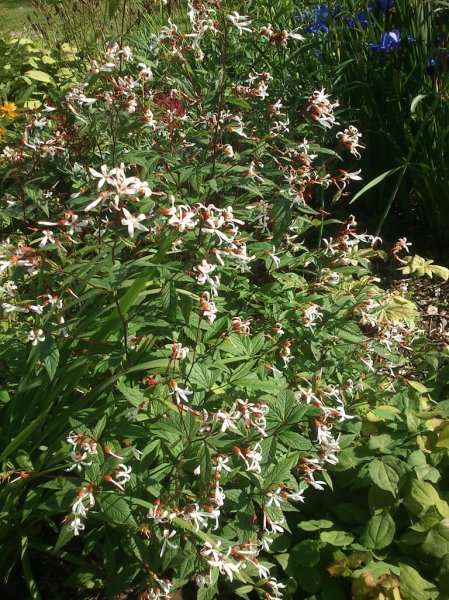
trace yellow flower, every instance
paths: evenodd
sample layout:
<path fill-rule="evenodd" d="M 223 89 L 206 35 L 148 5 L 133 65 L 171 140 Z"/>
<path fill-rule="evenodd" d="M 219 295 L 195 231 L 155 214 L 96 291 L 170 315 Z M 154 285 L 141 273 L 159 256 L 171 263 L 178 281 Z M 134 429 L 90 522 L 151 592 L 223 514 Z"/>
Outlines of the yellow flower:
<path fill-rule="evenodd" d="M 8 118 L 13 119 L 17 117 L 18 115 L 17 111 L 17 107 L 14 102 L 4 101 L 2 106 L 1 104 L 0 107 L 0 116 L 2 116 L 6 115 Z"/>

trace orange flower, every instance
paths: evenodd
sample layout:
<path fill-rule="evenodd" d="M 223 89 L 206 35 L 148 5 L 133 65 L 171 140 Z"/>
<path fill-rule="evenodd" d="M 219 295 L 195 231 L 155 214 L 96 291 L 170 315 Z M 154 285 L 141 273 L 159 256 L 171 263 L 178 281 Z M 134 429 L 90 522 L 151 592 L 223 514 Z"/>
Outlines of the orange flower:
<path fill-rule="evenodd" d="M 14 102 L 4 101 L 2 106 L 1 104 L 0 107 L 0 116 L 2 116 L 6 115 L 8 118 L 13 119 L 17 117 L 18 116 L 16 104 Z"/>

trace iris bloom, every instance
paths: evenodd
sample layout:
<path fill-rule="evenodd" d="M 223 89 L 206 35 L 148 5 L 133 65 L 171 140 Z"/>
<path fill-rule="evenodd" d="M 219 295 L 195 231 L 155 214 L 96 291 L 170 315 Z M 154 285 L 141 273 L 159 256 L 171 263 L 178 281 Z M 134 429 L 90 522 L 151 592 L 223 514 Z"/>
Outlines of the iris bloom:
<path fill-rule="evenodd" d="M 328 22 L 331 15 L 329 8 L 325 5 L 319 4 L 314 11 L 313 17 L 313 21 L 312 25 L 308 26 L 306 29 L 307 32 L 315 33 L 315 34 L 319 32 L 328 33 L 329 29 Z"/>
<path fill-rule="evenodd" d="M 385 12 L 386 10 L 394 8 L 394 0 L 373 0 L 373 1 L 370 6 L 371 6 L 376 9 L 378 9 Z"/>
<path fill-rule="evenodd" d="M 392 50 L 397 51 L 400 47 L 401 41 L 400 34 L 399 30 L 396 29 L 389 32 L 382 32 L 381 35 L 380 41 L 378 44 L 370 43 L 369 46 L 372 51 L 376 53 L 382 52 L 386 52 Z"/>

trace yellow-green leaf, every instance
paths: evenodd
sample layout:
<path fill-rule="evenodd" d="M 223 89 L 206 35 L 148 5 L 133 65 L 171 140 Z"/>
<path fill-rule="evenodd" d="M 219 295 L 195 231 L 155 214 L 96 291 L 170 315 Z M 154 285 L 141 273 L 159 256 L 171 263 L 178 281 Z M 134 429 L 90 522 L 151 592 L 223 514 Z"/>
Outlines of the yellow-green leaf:
<path fill-rule="evenodd" d="M 46 83 L 53 83 L 53 80 L 51 76 L 43 71 L 37 70 L 33 70 L 33 69 L 26 72 L 25 71 L 25 76 L 33 80 L 40 81 Z"/>

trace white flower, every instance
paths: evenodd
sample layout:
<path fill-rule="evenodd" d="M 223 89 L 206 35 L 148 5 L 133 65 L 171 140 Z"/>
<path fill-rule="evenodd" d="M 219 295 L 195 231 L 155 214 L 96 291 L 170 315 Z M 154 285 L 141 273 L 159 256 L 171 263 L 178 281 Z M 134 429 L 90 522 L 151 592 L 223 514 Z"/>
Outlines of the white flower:
<path fill-rule="evenodd" d="M 5 302 L 1 304 L 5 314 L 13 312 L 26 313 L 30 312 L 29 311 L 29 310 L 26 306 L 14 305 L 10 303 Z"/>
<path fill-rule="evenodd" d="M 310 485 L 316 489 L 321 491 L 324 490 L 326 485 L 327 485 L 325 481 L 321 480 L 315 480 L 313 476 L 313 473 L 309 473 L 307 480 Z"/>
<path fill-rule="evenodd" d="M 69 454 L 74 463 L 71 467 L 67 468 L 66 471 L 71 471 L 77 468 L 78 472 L 82 472 L 82 466 L 88 466 L 92 465 L 92 461 L 86 463 L 85 459 L 87 458 L 88 452 L 84 452 L 80 453 L 74 450 Z"/>
<path fill-rule="evenodd" d="M 270 573 L 270 572 L 269 568 L 263 565 L 259 562 L 255 560 L 253 561 L 248 561 L 255 566 L 258 572 L 259 578 L 263 579 L 267 579 L 269 577 Z"/>
<path fill-rule="evenodd" d="M 210 556 L 212 560 L 216 561 L 220 560 L 221 553 L 220 550 L 221 542 L 219 539 L 214 547 L 210 542 L 206 541 L 203 547 L 200 552 L 201 556 L 206 557 Z"/>
<path fill-rule="evenodd" d="M 172 348 L 172 352 L 171 359 L 174 360 L 184 360 L 188 354 L 189 350 L 187 347 L 183 347 L 181 343 L 174 342 Z"/>
<path fill-rule="evenodd" d="M 221 421 L 221 426 L 220 430 L 223 434 L 228 429 L 237 429 L 234 420 L 239 417 L 239 415 L 235 415 L 231 413 L 226 413 L 228 412 L 220 410 L 214 415 L 213 420 L 216 421 Z"/>
<path fill-rule="evenodd" d="M 79 493 L 77 499 L 72 506 L 72 512 L 75 516 L 76 517 L 85 518 L 87 514 L 86 508 L 85 508 L 83 500 L 85 495 L 85 488 L 82 488 Z"/>
<path fill-rule="evenodd" d="M 217 473 L 219 473 L 223 470 L 230 472 L 232 471 L 231 467 L 229 467 L 227 463 L 229 462 L 229 457 L 219 455 L 214 459 L 216 463 L 216 465 L 214 468 Z"/>
<path fill-rule="evenodd" d="M 226 496 L 224 492 L 222 487 L 219 486 L 219 479 L 218 481 L 217 479 L 215 488 L 214 497 L 215 504 L 219 507 L 223 506 L 226 498 Z"/>
<path fill-rule="evenodd" d="M 174 388 L 172 392 L 170 392 L 170 395 L 174 395 L 176 403 L 177 404 L 184 403 L 182 402 L 188 403 L 189 401 L 187 397 L 188 395 L 192 395 L 193 393 L 194 392 L 187 389 L 183 389 L 178 386 L 176 381 L 175 380 L 171 380 L 171 386 Z"/>
<path fill-rule="evenodd" d="M 304 38 L 301 34 L 293 32 L 288 32 L 288 38 L 301 41 L 305 39 Z"/>
<path fill-rule="evenodd" d="M 84 525 L 79 517 L 75 516 L 73 520 L 69 523 L 68 530 L 74 531 L 73 532 L 74 536 L 78 536 L 80 531 L 82 531 L 85 529 L 85 525 Z"/>
<path fill-rule="evenodd" d="M 200 300 L 201 304 L 201 315 L 207 319 L 209 323 L 213 323 L 216 318 L 218 310 L 215 303 L 210 300 L 210 295 L 208 292 L 204 292 Z"/>
<path fill-rule="evenodd" d="M 194 523 L 197 531 L 202 527 L 208 527 L 208 519 L 211 518 L 215 519 L 215 528 L 213 529 L 218 529 L 218 519 L 220 515 L 220 511 L 218 509 L 214 509 L 210 511 L 200 511 L 199 507 L 196 503 L 193 510 L 185 515 L 186 520 L 192 520 Z"/>
<path fill-rule="evenodd" d="M 127 61 L 131 60 L 132 56 L 132 51 L 130 47 L 128 46 L 124 46 L 120 52 L 118 53 L 122 55 L 125 61 Z"/>
<path fill-rule="evenodd" d="M 163 532 L 162 537 L 159 539 L 163 540 L 163 542 L 160 553 L 160 557 L 162 557 L 166 550 L 167 546 L 174 549 L 178 548 L 179 547 L 175 544 L 169 541 L 172 538 L 176 535 L 176 530 L 172 530 L 171 533 L 169 529 L 164 529 Z"/>
<path fill-rule="evenodd" d="M 195 213 L 188 206 L 184 205 L 174 206 L 174 198 L 172 201 L 172 206 L 168 213 L 170 215 L 169 224 L 170 225 L 177 228 L 181 232 L 192 229 L 196 226 L 197 221 L 194 221 Z"/>
<path fill-rule="evenodd" d="M 266 505 L 268 507 L 270 507 L 273 503 L 277 508 L 281 507 L 281 503 L 285 500 L 281 494 L 283 488 L 279 487 L 277 489 L 272 492 L 268 492 L 267 495 L 269 499 Z"/>
<path fill-rule="evenodd" d="M 300 491 L 289 493 L 288 496 L 287 496 L 290 501 L 298 501 L 303 502 L 305 501 L 304 496 L 304 490 L 300 490 Z"/>
<path fill-rule="evenodd" d="M 140 69 L 138 76 L 140 78 L 145 78 L 152 79 L 153 77 L 153 73 L 151 68 L 143 63 L 138 63 L 137 67 Z"/>
<path fill-rule="evenodd" d="M 311 303 L 307 308 L 303 308 L 304 316 L 303 320 L 305 327 L 311 330 L 316 326 L 315 320 L 322 320 L 323 314 L 319 310 L 319 306 L 313 303 Z"/>
<path fill-rule="evenodd" d="M 31 330 L 28 334 L 28 341 L 32 341 L 32 345 L 35 346 L 39 343 L 37 342 L 42 342 L 45 340 L 45 336 L 42 329 L 33 329 L 35 330 Z"/>
<path fill-rule="evenodd" d="M 238 29 L 240 35 L 244 30 L 251 33 L 252 31 L 249 27 L 252 21 L 249 20 L 248 16 L 240 15 L 238 12 L 234 11 L 226 15 L 226 17 L 232 24 L 234 26 Z"/>
<path fill-rule="evenodd" d="M 268 551 L 270 550 L 271 545 L 273 541 L 274 540 L 267 535 L 265 534 L 261 537 L 260 544 L 263 550 Z"/>
<path fill-rule="evenodd" d="M 348 149 L 358 160 L 361 156 L 357 149 L 358 148 L 364 149 L 364 146 L 358 143 L 359 139 L 362 135 L 355 126 L 349 126 L 349 128 L 345 129 L 344 132 L 338 132 L 336 137 L 340 139 L 340 144 Z"/>
<path fill-rule="evenodd" d="M 155 580 L 158 584 L 165 595 L 168 595 L 172 586 L 172 583 L 168 580 L 162 580 L 156 577 Z"/>
<path fill-rule="evenodd" d="M 44 246 L 48 243 L 55 243 L 55 241 L 53 235 L 54 235 L 52 231 L 50 230 L 43 230 L 42 232 L 43 236 L 40 241 L 39 246 Z"/>
<path fill-rule="evenodd" d="M 238 453 L 241 457 L 245 463 L 248 472 L 253 471 L 257 473 L 261 473 L 261 468 L 260 464 L 262 460 L 261 446 L 260 443 L 256 443 L 253 449 L 249 449 L 242 451 L 238 449 Z"/>
<path fill-rule="evenodd" d="M 0 294 L 4 294 L 9 296 L 14 297 L 14 291 L 18 289 L 14 282 L 12 281 L 8 281 L 2 286 L 0 286 Z"/>
<path fill-rule="evenodd" d="M 135 229 L 143 231 L 148 231 L 147 227 L 141 224 L 141 221 L 145 220 L 146 216 L 144 214 L 140 214 L 136 217 L 132 215 L 127 209 L 123 207 L 122 210 L 126 218 L 122 218 L 121 223 L 123 225 L 127 225 L 129 235 L 132 239 L 134 236 L 134 231 Z"/>
<path fill-rule="evenodd" d="M 311 118 L 317 121 L 326 128 L 331 128 L 335 123 L 335 117 L 333 113 L 334 108 L 338 107 L 338 102 L 332 103 L 329 99 L 329 95 L 325 94 L 325 90 L 321 89 L 320 91 L 315 91 L 309 99 L 309 103 L 306 110 L 310 112 Z"/>
<path fill-rule="evenodd" d="M 112 183 L 112 172 L 108 169 L 107 165 L 102 165 L 99 172 L 90 167 L 89 166 L 89 171 L 92 176 L 99 179 L 97 186 L 97 189 L 101 189 L 105 183 Z"/>
<path fill-rule="evenodd" d="M 233 148 L 230 144 L 226 144 L 222 149 L 223 153 L 227 154 L 230 158 L 233 158 L 235 154 Z"/>
<path fill-rule="evenodd" d="M 114 472 L 116 474 L 116 478 L 118 482 L 122 485 L 130 481 L 131 477 L 132 467 L 124 465 L 125 464 L 119 464 L 118 467 Z"/>
<path fill-rule="evenodd" d="M 285 588 L 288 587 L 284 584 L 278 582 L 275 578 L 271 578 L 268 582 L 268 586 L 272 589 L 274 596 L 270 596 L 270 598 L 276 598 L 274 599 L 282 598 L 282 593 L 280 590 Z"/>
<path fill-rule="evenodd" d="M 276 253 L 276 249 L 274 245 L 273 244 L 272 251 L 267 250 L 266 253 L 266 255 L 270 257 L 272 260 L 276 268 L 278 268 L 280 265 L 281 260 L 279 256 Z"/>
<path fill-rule="evenodd" d="M 125 491 L 124 486 L 131 478 L 131 474 L 132 468 L 127 466 L 123 464 L 119 464 L 117 469 L 113 469 L 113 474 L 116 475 L 116 480 L 113 479 L 111 475 L 106 475 L 102 478 L 106 481 L 113 484 L 116 487 L 122 491 Z"/>
<path fill-rule="evenodd" d="M 266 524 L 270 525 L 271 533 L 284 533 L 284 529 L 281 524 L 285 521 L 280 522 L 276 522 L 276 521 L 270 519 L 264 515 L 264 520 L 266 520 L 266 523 L 264 523 L 264 529 L 266 529 Z"/>

